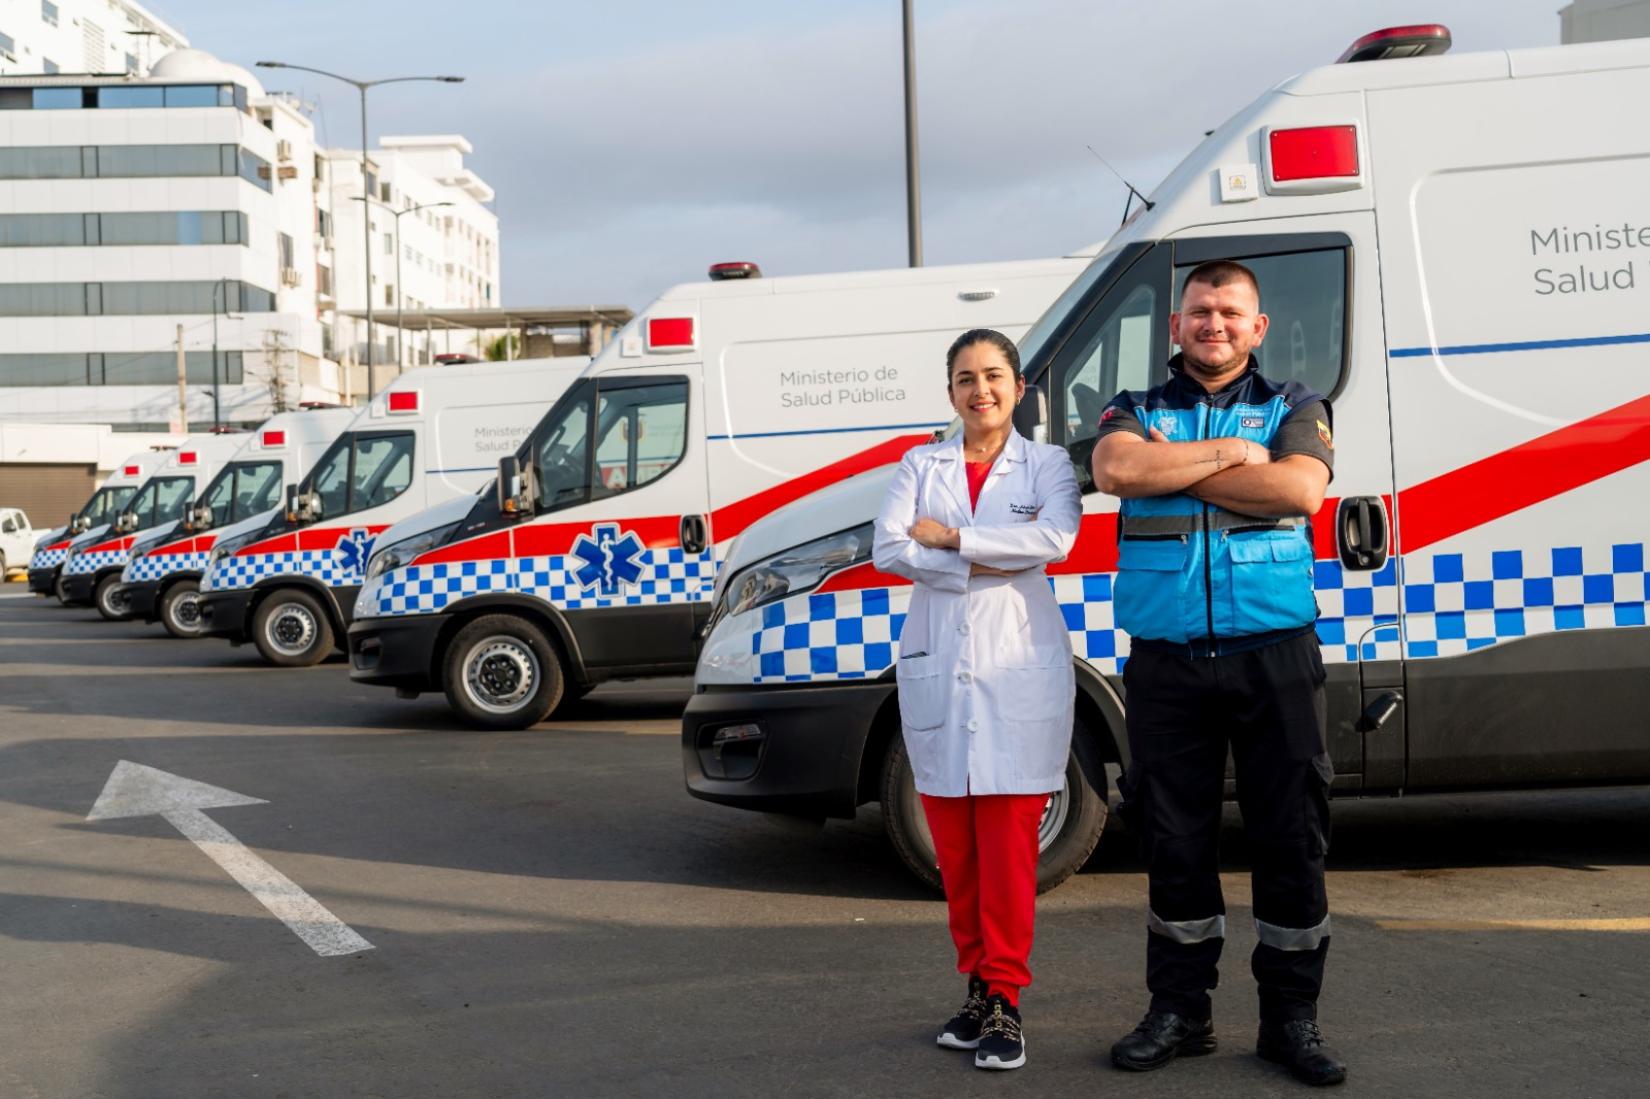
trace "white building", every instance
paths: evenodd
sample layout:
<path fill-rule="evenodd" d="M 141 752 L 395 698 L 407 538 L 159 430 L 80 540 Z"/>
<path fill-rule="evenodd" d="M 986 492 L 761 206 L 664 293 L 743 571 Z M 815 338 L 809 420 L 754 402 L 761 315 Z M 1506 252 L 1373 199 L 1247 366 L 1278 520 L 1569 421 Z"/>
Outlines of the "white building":
<path fill-rule="evenodd" d="M 322 303 L 316 292 L 327 265 L 324 210 L 330 199 L 309 118 L 287 97 L 266 95 L 254 76 L 198 50 L 180 49 L 157 61 L 148 77 L 0 76 L 0 135 L 0 419 L 111 423 L 128 430 L 165 430 L 180 424 L 176 358 L 180 326 L 187 365 L 189 424 L 220 422 L 246 425 L 303 400 L 338 401 L 339 371 L 323 357 Z"/>
<path fill-rule="evenodd" d="M 431 309 L 491 309 L 500 305 L 498 216 L 486 206 L 495 192 L 462 161 L 473 148 L 462 135 L 385 136 L 369 157 L 369 184 L 375 197 L 369 213 L 377 362 L 391 364 L 397 362 L 394 322 L 398 301 L 405 313 Z M 338 259 L 333 280 L 339 310 L 365 310 L 367 277 L 360 255 L 369 231 L 362 223 L 361 150 L 328 150 Z M 338 321 L 339 345 L 358 361 L 365 361 L 365 324 L 345 319 Z M 425 361 L 432 352 L 429 332 L 409 331 L 403 356 L 408 366 Z M 433 351 L 445 349 L 438 331 Z M 399 268 L 396 235 L 399 227 Z"/>
<path fill-rule="evenodd" d="M 1576 0 L 1560 10 L 1562 43 L 1590 42 L 1650 36 L 1650 0 Z"/>
<path fill-rule="evenodd" d="M 0 75 L 76 73 L 148 75 L 154 61 L 188 44 L 186 37 L 142 6 L 129 0 L 9 0 L 0 6 Z"/>

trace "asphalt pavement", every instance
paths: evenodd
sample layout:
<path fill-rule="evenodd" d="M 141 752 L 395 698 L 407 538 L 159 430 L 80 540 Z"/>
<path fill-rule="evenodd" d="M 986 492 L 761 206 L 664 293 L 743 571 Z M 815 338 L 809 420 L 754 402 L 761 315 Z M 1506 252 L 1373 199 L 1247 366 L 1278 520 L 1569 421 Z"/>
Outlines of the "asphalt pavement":
<path fill-rule="evenodd" d="M 0 597 L 0 1097 L 30 1097 L 792 1096 L 1066 1094 L 1248 1097 L 1305 1091 L 1255 1055 L 1247 877 L 1235 814 L 1229 816 L 1225 885 L 1231 917 L 1225 980 L 1215 994 L 1219 1053 L 1138 1077 L 1110 1069 L 1104 1051 L 1142 1012 L 1145 883 L 1127 835 L 1108 835 L 1089 868 L 1041 901 L 1033 984 L 1024 999 L 1029 1065 L 1015 1074 L 985 1074 L 932 1040 L 960 999 L 940 902 L 909 878 L 883 840 L 875 811 L 821 828 L 699 803 L 683 792 L 678 732 L 686 681 L 613 683 L 531 732 L 489 733 L 460 728 L 438 695 L 410 701 L 350 682 L 341 659 L 310 670 L 267 669 L 250 648 L 169 639 L 158 627 L 110 623 L 5 586 Z M 1650 1094 L 1650 791 L 1641 788 L 1336 802 L 1329 891 L 1335 925 L 1321 1022 L 1351 1066 L 1346 1092 L 1386 1095 L 1629 1097 Z M 217 788 L 180 813 L 86 819 L 121 760 Z M 318 925 L 289 907 L 305 896 L 372 949 L 322 955 L 293 929 Z"/>

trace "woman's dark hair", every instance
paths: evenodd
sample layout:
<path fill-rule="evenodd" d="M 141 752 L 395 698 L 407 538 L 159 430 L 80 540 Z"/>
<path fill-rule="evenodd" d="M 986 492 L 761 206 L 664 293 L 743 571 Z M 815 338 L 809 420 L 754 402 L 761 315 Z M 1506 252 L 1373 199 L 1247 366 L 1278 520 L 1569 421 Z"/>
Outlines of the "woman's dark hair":
<path fill-rule="evenodd" d="M 963 333 L 951 345 L 946 355 L 947 377 L 947 384 L 950 384 L 955 360 L 962 350 L 977 343 L 987 343 L 1001 352 L 1009 364 L 1017 381 L 1021 376 L 1021 362 L 1017 348 L 1012 340 L 996 330 L 977 328 Z"/>

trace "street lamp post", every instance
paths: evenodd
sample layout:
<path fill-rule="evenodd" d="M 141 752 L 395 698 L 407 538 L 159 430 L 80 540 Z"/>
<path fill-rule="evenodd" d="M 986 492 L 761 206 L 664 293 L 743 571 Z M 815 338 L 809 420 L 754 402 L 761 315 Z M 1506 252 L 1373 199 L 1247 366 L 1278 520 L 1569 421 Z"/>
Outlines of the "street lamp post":
<path fill-rule="evenodd" d="M 369 162 L 369 144 L 367 114 L 367 90 L 372 87 L 389 83 L 424 81 L 455 83 L 463 82 L 464 76 L 412 76 L 363 81 L 320 69 L 277 61 L 257 61 L 257 67 L 288 69 L 307 72 L 335 79 L 356 87 L 360 95 L 362 139 L 361 163 L 363 200 L 371 200 L 368 184 Z M 364 259 L 365 268 L 367 355 L 367 394 L 369 402 L 375 394 L 374 378 L 375 352 L 373 341 L 373 302 L 371 264 L 372 236 L 369 212 L 364 203 L 363 209 L 365 254 Z"/>
<path fill-rule="evenodd" d="M 402 248 L 400 237 L 400 220 L 403 215 L 426 209 L 454 206 L 452 201 L 441 201 L 413 206 L 398 211 L 382 202 L 376 203 L 388 210 L 395 222 L 394 234 L 396 257 L 396 353 L 398 378 L 404 369 L 404 341 L 403 312 L 404 290 L 401 271 Z M 369 202 L 373 200 L 357 197 L 353 200 Z"/>

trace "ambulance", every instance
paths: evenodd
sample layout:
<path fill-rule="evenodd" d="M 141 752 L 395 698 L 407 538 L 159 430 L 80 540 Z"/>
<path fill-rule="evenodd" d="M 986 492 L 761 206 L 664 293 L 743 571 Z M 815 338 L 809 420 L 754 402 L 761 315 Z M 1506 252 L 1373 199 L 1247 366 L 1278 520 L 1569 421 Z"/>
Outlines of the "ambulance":
<path fill-rule="evenodd" d="M 408 370 L 370 401 L 289 491 L 286 505 L 267 520 L 259 517 L 220 530 L 199 583 L 200 632 L 239 644 L 251 641 L 268 664 L 309 667 L 325 658 L 344 635 L 374 542 L 391 525 L 430 506 L 473 495 L 495 472 L 500 456 L 514 453 L 522 438 L 590 361 L 584 356 L 464 365 L 440 365 Z"/>
<path fill-rule="evenodd" d="M 121 579 L 121 593 L 132 616 L 161 624 L 173 637 L 190 638 L 200 636 L 199 582 L 219 530 L 236 522 L 261 515 L 267 523 L 281 502 L 285 484 L 296 481 L 355 417 L 354 409 L 328 407 L 278 413 L 248 435 L 235 437 L 244 441 L 228 462 L 198 496 L 182 518 L 156 527 L 134 540 Z"/>
<path fill-rule="evenodd" d="M 61 602 L 64 597 L 59 584 L 62 564 L 72 541 L 81 534 L 106 527 L 131 499 L 141 484 L 165 459 L 167 451 L 149 449 L 133 454 L 121 463 L 80 509 L 71 514 L 66 525 L 47 532 L 38 539 L 30 557 L 28 579 L 30 591 L 41 596 L 55 595 Z"/>
<path fill-rule="evenodd" d="M 162 461 L 106 527 L 93 528 L 70 542 L 61 570 L 61 597 L 66 606 L 93 605 L 104 619 L 117 622 L 131 616 L 120 579 L 133 542 L 145 532 L 174 522 L 186 515 L 197 490 L 213 478 L 243 441 L 240 435 L 207 433 L 189 436 Z"/>
<path fill-rule="evenodd" d="M 1082 531 L 1069 558 L 1047 568 L 1075 649 L 1078 689 L 1072 760 L 1042 819 L 1040 885 L 1051 888 L 1085 862 L 1105 825 L 1109 780 L 1129 762 L 1120 674 L 1130 646 L 1112 617 L 1119 501 L 1095 490 L 1089 465 L 1100 408 L 1119 389 L 1143 390 L 1166 379 L 1169 316 L 1186 272 L 1203 260 L 1236 259 L 1256 271 L 1271 326 L 1257 357 L 1269 377 L 1298 380 L 1333 399 L 1334 494 L 1313 521 L 1317 630 L 1328 672 L 1328 744 L 1337 796 L 1650 781 L 1650 630 L 1645 627 L 1650 473 L 1650 126 L 1623 125 L 1617 105 L 1650 100 L 1650 40 L 1441 56 L 1449 32 L 1433 25 L 1380 32 L 1356 43 L 1341 62 L 1285 80 L 1208 134 L 1019 344 L 1027 377 L 1047 398 L 1025 404 L 1022 430 L 1068 449 L 1084 493 Z M 746 531 L 725 563 L 681 736 L 686 783 L 692 795 L 727 805 L 819 817 L 849 817 L 876 801 L 893 845 L 916 876 L 937 885 L 934 854 L 903 751 L 894 670 L 911 587 L 871 563 L 871 524 L 892 474 L 887 469 L 774 514 Z M 1174 584 L 1190 547 L 1176 539 L 1128 543 L 1129 564 Z M 1285 552 L 1263 536 L 1244 544 L 1249 554 Z"/>
<path fill-rule="evenodd" d="M 1081 256 L 1036 261 L 763 279 L 753 264 L 715 265 L 711 281 L 673 287 L 635 318 L 502 465 L 495 494 L 472 502 L 457 501 L 384 534 L 358 599 L 349 639 L 354 680 L 396 688 L 404 697 L 439 689 L 466 720 L 485 727 L 525 728 L 607 678 L 691 673 L 718 563 L 732 539 L 768 510 L 895 458 L 948 422 L 943 356 L 958 331 L 984 325 L 1019 335 L 1087 265 Z"/>

